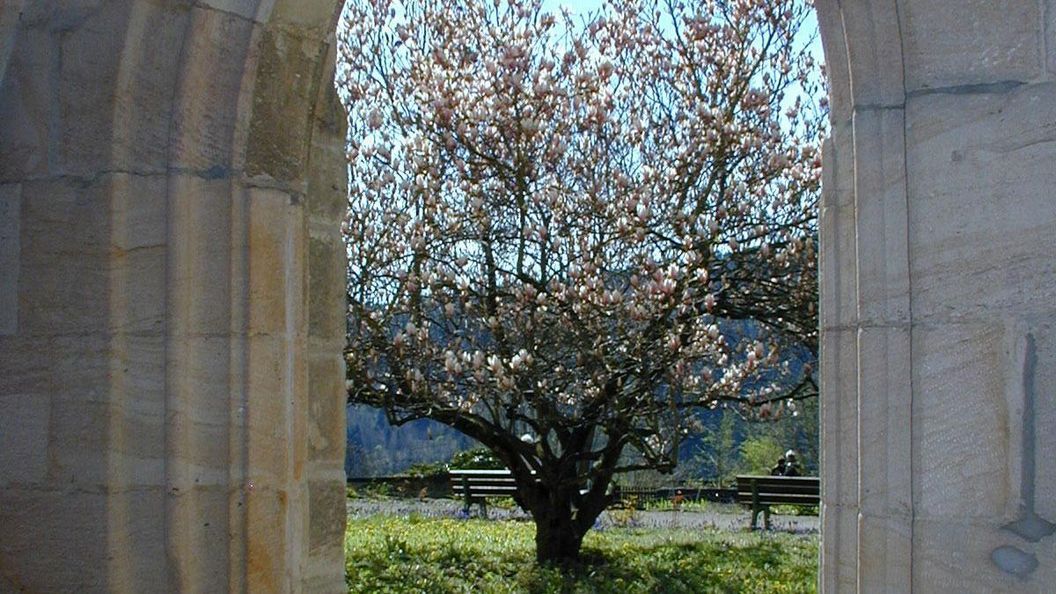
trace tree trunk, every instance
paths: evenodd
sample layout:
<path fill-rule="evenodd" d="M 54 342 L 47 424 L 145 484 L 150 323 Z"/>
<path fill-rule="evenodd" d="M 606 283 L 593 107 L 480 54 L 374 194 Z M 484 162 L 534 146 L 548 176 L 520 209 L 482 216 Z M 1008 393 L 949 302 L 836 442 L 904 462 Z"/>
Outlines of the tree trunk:
<path fill-rule="evenodd" d="M 557 510 L 552 510 L 545 514 L 536 514 L 535 520 L 536 526 L 536 548 L 537 560 L 539 564 L 553 565 L 561 567 L 568 567 L 578 561 L 580 549 L 586 531 L 579 527 L 578 523 L 573 520 L 569 505 Z"/>

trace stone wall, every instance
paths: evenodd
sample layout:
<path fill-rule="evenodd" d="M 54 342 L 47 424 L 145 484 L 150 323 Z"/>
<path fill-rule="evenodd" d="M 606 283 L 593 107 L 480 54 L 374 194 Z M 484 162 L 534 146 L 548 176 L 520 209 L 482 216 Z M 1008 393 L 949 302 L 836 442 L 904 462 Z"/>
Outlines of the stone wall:
<path fill-rule="evenodd" d="M 935 0 L 840 2 L 817 2 L 832 85 L 832 139 L 827 145 L 821 228 L 822 262 L 823 591 L 828 592 L 1051 592 L 1056 579 L 1056 539 L 1042 519 L 1056 521 L 1056 308 L 1056 3 L 1019 0 L 948 2 Z"/>
<path fill-rule="evenodd" d="M 343 591 L 343 322 L 344 270 L 339 228 L 346 188 L 343 151 L 344 117 L 332 89 L 337 1 L 261 0 L 27 0 L 0 4 L 0 588 L 0 591 Z"/>

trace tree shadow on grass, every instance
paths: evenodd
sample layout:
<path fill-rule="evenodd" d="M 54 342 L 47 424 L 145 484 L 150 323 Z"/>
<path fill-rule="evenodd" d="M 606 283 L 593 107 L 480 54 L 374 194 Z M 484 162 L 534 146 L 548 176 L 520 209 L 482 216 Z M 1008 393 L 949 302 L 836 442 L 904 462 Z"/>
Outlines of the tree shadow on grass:
<path fill-rule="evenodd" d="M 521 575 L 520 583 L 528 592 L 565 593 L 604 593 L 623 594 L 643 592 L 674 594 L 785 592 L 815 592 L 814 576 L 817 566 L 810 563 L 810 551 L 789 550 L 789 541 L 772 541 L 738 544 L 723 542 L 689 543 L 681 542 L 658 543 L 642 546 L 624 544 L 617 547 L 585 548 L 578 565 L 563 573 L 554 569 L 537 569 Z"/>

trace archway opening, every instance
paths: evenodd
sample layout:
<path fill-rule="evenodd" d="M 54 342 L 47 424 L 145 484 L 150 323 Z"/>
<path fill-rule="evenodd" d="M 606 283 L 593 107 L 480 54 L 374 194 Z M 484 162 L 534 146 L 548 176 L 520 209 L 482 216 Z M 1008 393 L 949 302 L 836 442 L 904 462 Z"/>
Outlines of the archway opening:
<path fill-rule="evenodd" d="M 385 123 L 381 122 L 387 117 L 385 106 L 374 107 L 372 112 L 364 111 L 355 116 L 356 119 L 352 122 L 354 128 L 357 128 L 357 135 L 353 139 L 350 149 L 354 167 L 357 160 L 360 160 L 363 154 L 368 153 L 366 159 L 381 159 L 387 161 L 394 161 L 400 158 L 399 154 L 403 149 L 400 145 L 403 138 L 395 137 L 385 131 Z M 391 24 L 391 26 L 365 19 L 359 22 L 369 23 L 373 22 L 373 26 L 377 28 L 389 28 L 388 34 L 392 37 L 387 41 L 395 46 L 403 45 L 406 47 L 419 41 L 414 31 L 408 31 L 407 23 L 401 24 Z M 352 175 L 352 185 L 361 184 L 356 187 L 365 195 L 378 188 L 369 187 L 372 183 L 376 186 L 378 181 L 385 178 L 385 173 L 380 171 L 367 174 L 362 171 L 354 171 Z M 370 93 L 365 87 L 362 80 L 356 81 L 354 76 L 345 79 L 345 82 L 339 92 L 349 93 L 350 91 L 354 96 L 354 101 L 361 104 L 370 103 L 373 99 L 370 98 Z M 785 399 L 779 398 L 774 398 L 770 407 L 752 409 L 750 416 L 760 417 L 771 416 L 776 416 L 780 414 L 802 414 L 801 410 L 794 412 L 795 404 L 786 408 L 777 406 L 775 403 L 786 404 L 786 401 L 794 401 L 794 398 Z M 817 446 L 806 445 L 810 443 L 810 438 L 806 438 L 801 443 L 807 446 L 798 448 L 808 451 L 809 465 L 812 469 L 817 470 L 818 452 Z M 443 430 L 432 427 L 423 426 L 416 432 L 436 439 L 436 434 Z M 364 433 L 363 428 L 364 424 L 370 424 L 376 426 L 376 420 L 384 413 L 373 413 L 375 416 L 364 423 L 361 419 L 353 421 L 360 424 L 357 430 L 360 434 Z M 349 225 L 353 229 L 345 232 L 358 233 L 362 234 L 355 236 L 357 241 L 363 241 L 362 228 L 358 232 L 355 228 L 357 224 L 362 224 L 362 220 L 352 220 Z M 367 52 L 366 48 L 367 46 L 366 39 L 358 40 L 363 42 L 350 51 L 355 52 L 363 51 Z M 814 348 L 815 350 L 813 360 L 809 361 L 809 365 L 815 369 L 817 368 L 816 361 L 816 332 L 814 335 Z M 820 42 L 817 42 L 815 37 L 816 44 L 813 48 L 816 60 L 820 61 Z M 401 421 L 410 419 L 410 417 L 405 417 L 401 418 L 399 414 L 394 414 L 390 408 L 389 417 Z M 780 448 L 780 453 L 784 452 L 786 448 L 780 446 L 780 443 L 770 440 L 767 445 Z M 817 250 L 816 226 L 812 237 L 813 243 L 809 249 Z M 790 100 L 788 104 L 782 102 L 779 107 L 784 111 L 790 111 L 792 101 Z M 376 214 L 376 219 L 383 219 L 385 215 L 381 212 L 386 206 L 381 206 Z M 812 316 L 816 311 L 816 296 L 811 299 Z M 403 174 L 395 171 L 395 167 L 388 177 L 395 178 Z M 391 17 L 404 10 L 401 8 L 389 12 L 388 16 Z M 444 66 L 444 58 L 436 58 L 436 65 Z M 809 86 L 814 82 L 808 79 L 803 81 L 803 86 Z M 409 191 L 413 189 L 413 184 L 409 185 L 404 183 L 404 189 Z M 364 382 L 360 377 L 360 384 L 367 383 L 379 383 L 381 380 L 374 380 L 371 382 Z M 820 155 L 818 155 L 817 162 L 817 167 L 820 172 Z M 385 451 L 374 450 L 374 452 L 383 456 Z M 451 143 L 456 144 L 462 140 L 460 138 L 451 141 Z M 409 448 L 402 448 L 401 453 L 408 453 Z M 812 432 L 811 429 L 800 433 L 801 436 L 806 433 Z M 815 423 L 813 428 L 813 432 L 817 432 L 817 424 Z M 817 414 L 817 408 L 813 408 L 812 414 Z M 356 245 L 350 248 L 354 253 L 356 250 Z M 406 320 L 401 319 L 401 328 Z M 409 231 L 407 233 L 408 238 L 412 235 Z M 432 462 L 443 461 L 441 460 L 429 460 Z M 813 206 L 816 213 L 817 204 Z M 460 365 L 460 361 L 456 361 L 456 365 Z M 463 52 L 472 50 L 467 50 L 463 47 Z M 811 324 L 812 329 L 817 324 Z M 802 44 L 807 42 L 800 41 L 798 43 Z M 391 179 L 385 183 L 392 183 Z M 355 284 L 360 283 L 358 278 Z M 352 324 L 358 323 L 358 321 L 353 321 Z M 353 274 L 358 274 L 354 269 Z M 379 121 L 373 122 L 374 118 Z M 429 76 L 423 73 L 422 76 Z M 368 445 L 367 449 L 372 450 Z M 353 464 L 359 461 L 354 460 Z M 427 187 L 429 182 L 425 182 Z M 416 324 L 416 328 L 421 327 Z M 426 450 L 431 449 L 426 446 Z M 357 200 L 354 196 L 353 201 Z M 379 269 L 382 265 L 378 264 Z M 394 273 L 393 278 L 397 277 Z M 452 92 L 458 92 L 453 89 Z M 352 267 L 355 268 L 355 262 Z M 392 74 L 393 70 L 388 73 Z M 372 232 L 376 233 L 377 229 Z M 381 402 L 380 398 L 377 403 Z M 395 20 L 399 20 L 398 16 Z M 356 372 L 359 370 L 352 370 Z"/>

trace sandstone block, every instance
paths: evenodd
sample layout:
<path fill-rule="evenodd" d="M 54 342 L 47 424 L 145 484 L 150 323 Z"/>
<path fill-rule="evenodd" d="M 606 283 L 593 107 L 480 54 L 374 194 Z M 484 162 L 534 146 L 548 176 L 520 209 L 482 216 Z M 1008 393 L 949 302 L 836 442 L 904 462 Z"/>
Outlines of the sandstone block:
<path fill-rule="evenodd" d="M 11 182 L 47 175 L 50 167 L 49 132 L 52 125 L 52 101 L 58 90 L 53 77 L 39 74 L 56 72 L 60 54 L 58 39 L 44 27 L 28 27 L 24 24 L 14 29 L 15 43 L 6 67 L 5 78 L 0 81 L 0 121 L 4 121 L 4 134 L 0 135 L 0 181 Z"/>
<path fill-rule="evenodd" d="M 913 540 L 911 515 L 883 516 L 874 516 L 863 513 L 858 516 L 858 592 L 868 593 L 907 592 L 912 591 L 913 567 Z"/>
<path fill-rule="evenodd" d="M 192 175 L 177 175 L 170 178 L 168 222 L 168 297 L 169 332 L 175 335 L 225 335 L 231 331 L 233 301 L 232 272 L 246 245 L 244 237 L 233 233 L 232 208 L 237 202 L 233 197 L 231 183 L 227 180 L 208 180 Z"/>
<path fill-rule="evenodd" d="M 117 8 L 117 13 L 106 17 L 110 21 L 125 19 L 124 39 L 103 28 L 104 33 L 113 35 L 121 45 L 118 68 L 113 82 L 114 106 L 109 143 L 112 170 L 163 173 L 170 167 L 172 129 L 174 109 L 172 98 L 176 95 L 182 74 L 180 61 L 185 58 L 183 51 L 186 41 L 197 37 L 195 30 L 189 29 L 190 19 L 188 8 L 177 3 L 136 2 L 125 8 Z M 89 20 L 85 27 L 100 27 Z M 94 42 L 86 39 L 86 46 Z M 91 51 L 87 46 L 80 51 Z"/>
<path fill-rule="evenodd" d="M 309 333 L 314 338 L 343 340 L 345 335 L 346 290 L 345 286 L 346 272 L 346 262 L 342 241 L 336 234 L 322 237 L 314 236 L 309 239 L 308 261 L 310 280 L 310 290 L 308 298 Z"/>
<path fill-rule="evenodd" d="M 1056 83 L 1023 85 L 1005 93 L 955 96 L 941 95 L 914 98 L 907 107 L 907 129 L 910 205 L 914 316 L 923 319 L 985 318 L 994 315 L 1020 315 L 1031 312 L 1050 311 L 1056 299 L 1056 258 L 1056 233 L 1052 233 L 1056 210 L 1052 189 L 1056 183 L 1056 169 L 1049 166 L 1056 156 L 1056 100 Z"/>
<path fill-rule="evenodd" d="M 248 133 L 245 170 L 249 176 L 262 175 L 292 183 L 304 181 L 311 129 L 310 115 L 320 82 L 317 72 L 326 56 L 326 46 L 313 37 L 304 37 L 292 29 L 269 28 L 264 30 L 259 45 L 257 81 Z M 310 6 L 304 13 L 311 14 Z"/>
<path fill-rule="evenodd" d="M 1004 352 L 1005 338 L 1002 327 L 993 325 L 948 325 L 914 330 L 914 352 L 918 357 L 914 372 L 914 405 L 913 416 L 917 473 L 916 481 L 918 517 L 929 519 L 948 518 L 993 518 L 998 521 L 1010 521 L 1015 510 L 1011 494 L 1019 486 L 1012 484 L 1010 473 L 1017 464 L 1009 458 L 1009 436 L 1011 427 L 1006 392 L 1008 358 Z"/>
<path fill-rule="evenodd" d="M 21 224 L 21 186 L 17 184 L 0 184 L 0 336 L 16 334 L 18 326 L 18 296 L 21 244 L 20 230 Z"/>
<path fill-rule="evenodd" d="M 32 592 L 105 592 L 107 588 L 107 512 L 108 496 L 98 492 L 27 489 L 12 487 L 0 490 L 0 556 L 4 561 L 3 573 L 20 588 Z"/>
<path fill-rule="evenodd" d="M 310 215 L 321 223 L 331 224 L 332 228 L 337 229 L 348 208 L 347 187 L 348 166 L 343 147 L 343 142 L 339 144 L 328 139 L 317 140 L 313 137 L 307 199 L 307 206 Z"/>
<path fill-rule="evenodd" d="M 287 348 L 286 340 L 281 337 L 260 335 L 251 337 L 247 341 L 246 429 L 249 449 L 248 470 L 250 480 L 259 485 L 283 485 L 291 462 L 288 452 L 295 447 L 293 431 L 293 424 L 298 410 L 292 369 L 288 363 L 293 354 Z"/>
<path fill-rule="evenodd" d="M 305 244 L 305 228 L 302 208 L 294 202 L 289 194 L 275 190 L 254 188 L 246 190 L 248 215 L 248 281 L 249 307 L 248 332 L 252 334 L 285 334 L 291 329 L 303 328 L 304 308 L 302 304 L 307 272 L 304 260 Z"/>
<path fill-rule="evenodd" d="M 1051 585 L 1056 582 L 1056 549 L 1050 545 L 1032 545 L 999 528 L 999 524 L 981 519 L 917 519 L 914 523 L 914 570 L 913 591 L 947 593 L 989 594 L 995 592 L 1011 592 L 1029 594 L 1043 594 L 1051 591 Z M 1021 577 L 1009 574 L 1001 570 L 992 559 L 994 550 L 1004 546 L 1016 547 L 1029 556 L 1034 556 L 1038 563 L 1037 568 Z"/>
<path fill-rule="evenodd" d="M 34 394 L 26 395 L 0 393 L 0 408 L 5 412 L 0 417 L 0 485 L 5 489 L 12 485 L 26 485 L 43 483 L 46 477 L 48 462 L 49 417 L 51 408 L 50 397 Z"/>
<path fill-rule="evenodd" d="M 309 546 L 312 554 L 325 553 L 335 547 L 340 548 L 343 542 L 347 515 L 345 502 L 346 496 L 345 484 L 331 481 L 313 481 L 308 484 L 309 496 L 310 524 L 309 529 Z"/>
<path fill-rule="evenodd" d="M 912 435 L 916 421 L 910 374 L 912 370 L 910 356 L 910 331 L 906 328 L 862 328 L 858 334 L 859 422 L 859 498 L 862 512 L 874 516 L 885 517 L 909 515 L 912 509 L 914 476 L 912 463 L 913 449 Z"/>
<path fill-rule="evenodd" d="M 345 387 L 345 367 L 343 358 L 339 355 L 328 353 L 324 354 L 312 354 L 309 359 L 309 408 L 308 415 L 309 459 L 343 460 L 345 447 L 345 404 L 347 397 Z"/>
<path fill-rule="evenodd" d="M 110 222 L 109 198 L 105 181 L 84 186 L 67 180 L 29 182 L 22 185 L 21 266 L 19 277 L 19 333 L 43 335 L 102 332 L 107 329 L 109 317 L 109 277 L 112 264 L 109 256 Z"/>
<path fill-rule="evenodd" d="M 244 19 L 253 20 L 257 20 L 259 10 L 264 7 L 259 5 L 268 5 L 270 2 L 258 0 L 198 0 L 200 6 L 208 7 L 220 12 L 231 13 Z"/>
<path fill-rule="evenodd" d="M 820 401 L 821 407 L 822 495 L 824 502 L 830 505 L 851 506 L 858 504 L 859 464 L 859 449 L 858 355 L 857 334 L 856 330 L 828 330 L 823 333 L 820 348 L 821 390 Z"/>
<path fill-rule="evenodd" d="M 238 15 L 218 10 L 196 8 L 191 11 L 189 30 L 193 32 L 185 41 L 182 78 L 175 103 L 172 165 L 212 179 L 225 179 L 241 166 L 236 140 L 242 106 L 242 90 L 246 77 L 245 71 L 256 30 L 253 22 Z"/>
<path fill-rule="evenodd" d="M 331 0 L 299 0 L 295 2 L 287 1 L 277 2 L 271 16 L 271 22 L 293 25 L 316 29 L 320 28 L 327 29 L 333 29 L 340 6 Z"/>
<path fill-rule="evenodd" d="M 820 215 L 820 236 L 819 273 L 821 292 L 819 315 L 819 323 L 822 330 L 835 329 L 844 329 L 854 327 L 858 320 L 858 276 L 856 272 L 858 255 L 856 249 L 856 226 L 854 206 L 822 207 Z"/>
<path fill-rule="evenodd" d="M 112 591 L 143 592 L 162 592 L 172 588 L 173 578 L 169 570 L 166 527 L 167 496 L 163 485 L 149 489 L 137 489 L 112 493 L 108 501 L 109 529 L 108 565 L 109 569 L 108 588 Z M 210 519 L 203 519 L 199 525 L 205 528 Z"/>
<path fill-rule="evenodd" d="M 1045 18 L 1044 31 L 1045 46 L 1047 49 L 1047 69 L 1049 74 L 1056 74 L 1056 1 L 1052 0 L 1045 0 L 1043 5 Z"/>
<path fill-rule="evenodd" d="M 917 0 L 903 4 L 902 35 L 905 42 L 906 91 L 1010 81 L 1024 81 L 1036 79 L 1044 66 L 1040 62 L 1039 3 L 1014 0 L 969 0 L 959 3 L 956 10 L 950 10 L 948 5 L 940 0 Z"/>
<path fill-rule="evenodd" d="M 853 507 L 844 507 L 824 501 L 821 508 L 822 537 L 821 542 L 820 563 L 823 569 L 819 582 L 819 591 L 823 594 L 837 594 L 855 591 L 857 586 L 858 568 L 858 533 L 857 510 Z"/>
<path fill-rule="evenodd" d="M 817 9 L 818 25 L 825 57 L 825 63 L 830 84 L 829 97 L 831 122 L 841 122 L 850 120 L 852 110 L 848 55 L 842 12 L 835 0 L 817 0 L 815 5 Z"/>
<path fill-rule="evenodd" d="M 901 106 L 904 100 L 904 88 L 902 58 L 902 47 L 898 5 L 894 2 L 883 0 L 873 0 L 850 7 L 840 2 L 849 67 L 847 71 L 850 78 L 849 90 L 852 96 L 852 109 Z"/>
<path fill-rule="evenodd" d="M 291 542 L 291 536 L 304 534 L 299 530 L 289 531 L 289 527 L 304 521 L 292 509 L 294 502 L 288 491 L 257 487 L 246 493 L 246 503 L 248 507 L 246 576 L 248 591 L 281 591 L 288 588 L 288 584 L 300 571 L 300 549 L 299 537 Z M 284 559 L 297 559 L 297 566 L 291 567 Z"/>
<path fill-rule="evenodd" d="M 855 163 L 870 163 L 869 167 L 855 167 L 855 186 L 857 237 L 859 316 L 862 324 L 872 325 L 899 324 L 909 322 L 909 286 L 905 168 L 904 119 L 901 109 L 867 109 L 854 112 Z"/>
<path fill-rule="evenodd" d="M 166 550 L 174 584 L 170 589 L 183 591 L 197 589 L 212 591 L 226 591 L 231 581 L 237 582 L 243 570 L 239 563 L 242 540 L 242 513 L 232 512 L 230 503 L 242 494 L 225 485 L 204 487 L 200 486 L 173 485 L 168 488 L 166 504 L 167 535 Z"/>

